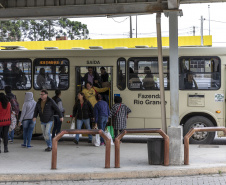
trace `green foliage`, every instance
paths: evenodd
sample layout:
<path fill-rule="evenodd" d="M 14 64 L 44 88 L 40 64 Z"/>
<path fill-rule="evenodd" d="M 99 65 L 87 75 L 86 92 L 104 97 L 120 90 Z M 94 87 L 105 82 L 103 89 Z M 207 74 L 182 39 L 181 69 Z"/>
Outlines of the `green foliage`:
<path fill-rule="evenodd" d="M 89 32 L 87 28 L 87 25 L 83 24 L 80 22 L 76 21 L 72 21 L 64 18 L 60 20 L 30 20 L 4 21 L 0 21 L 0 42 L 9 41 L 39 41 L 54 40 L 58 36 L 66 36 L 68 39 L 73 40 L 87 39 L 88 37 L 87 36 Z"/>

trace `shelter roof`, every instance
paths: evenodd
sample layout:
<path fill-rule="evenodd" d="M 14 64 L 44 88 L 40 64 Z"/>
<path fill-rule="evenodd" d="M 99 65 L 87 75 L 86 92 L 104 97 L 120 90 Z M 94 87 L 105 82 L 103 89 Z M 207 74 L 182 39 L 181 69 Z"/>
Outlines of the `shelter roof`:
<path fill-rule="evenodd" d="M 145 14 L 149 14 L 158 12 L 162 12 L 165 10 L 170 10 L 174 9 L 177 10 L 181 4 L 196 3 L 221 2 L 226 2 L 226 0 L 0 0 L 0 20 L 5 19 L 45 19 L 49 18 L 74 17 L 97 16 L 107 16 L 122 15 Z"/>

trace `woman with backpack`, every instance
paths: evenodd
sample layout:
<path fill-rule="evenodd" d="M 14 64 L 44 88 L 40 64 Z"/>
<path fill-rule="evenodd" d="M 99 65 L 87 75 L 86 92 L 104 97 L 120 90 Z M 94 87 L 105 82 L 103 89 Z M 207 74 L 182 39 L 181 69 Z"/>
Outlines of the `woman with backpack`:
<path fill-rule="evenodd" d="M 17 125 L 21 126 L 21 122 L 23 126 L 23 144 L 21 144 L 22 147 L 26 147 L 28 148 L 33 147 L 30 144 L 32 137 L 33 130 L 35 126 L 35 122 L 33 122 L 32 117 L 33 119 L 33 115 L 36 105 L 36 101 L 34 101 L 33 94 L 32 92 L 26 92 L 25 95 L 24 103 L 22 109 L 21 115 L 20 117 L 19 124 Z"/>
<path fill-rule="evenodd" d="M 52 130 L 52 138 L 56 137 L 54 136 L 56 135 L 60 132 L 61 128 L 62 122 L 61 122 L 58 114 L 54 114 L 54 126 Z M 63 107 L 62 100 L 60 98 L 61 94 L 61 90 L 55 90 L 55 96 L 53 97 L 52 98 L 58 106 L 58 107 L 60 110 L 62 114 L 63 115 L 65 111 L 65 109 Z"/>
<path fill-rule="evenodd" d="M 11 119 L 10 121 L 11 115 L 11 106 L 8 99 L 4 94 L 5 93 L 0 93 L 0 133 L 2 133 L 2 137 L 4 141 L 4 153 L 7 153 L 8 151 L 8 135 L 9 127 L 11 123 Z M 1 139 L 0 141 L 0 154 L 1 152 Z"/>
<path fill-rule="evenodd" d="M 12 91 L 12 87 L 10 86 L 5 86 L 5 90 L 6 96 L 8 99 L 11 105 L 11 124 L 9 128 L 8 139 L 10 143 L 13 143 L 14 135 L 14 130 L 16 126 L 19 113 L 20 109 L 19 108 L 19 104 L 16 97 L 11 91 Z"/>

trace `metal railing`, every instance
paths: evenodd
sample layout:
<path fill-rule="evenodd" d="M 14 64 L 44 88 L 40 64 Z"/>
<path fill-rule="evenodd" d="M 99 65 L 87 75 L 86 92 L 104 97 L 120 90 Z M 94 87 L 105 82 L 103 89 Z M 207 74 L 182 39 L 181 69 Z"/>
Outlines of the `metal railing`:
<path fill-rule="evenodd" d="M 184 137 L 184 164 L 187 165 L 189 164 L 189 140 L 192 135 L 196 132 L 204 132 L 204 131 L 208 132 L 219 131 L 224 131 L 222 132 L 226 133 L 226 128 L 224 127 L 206 127 L 202 128 L 192 128 Z"/>
<path fill-rule="evenodd" d="M 51 169 L 56 169 L 57 163 L 57 148 L 58 140 L 65 134 L 100 134 L 100 136 L 102 136 L 105 141 L 106 146 L 105 153 L 105 168 L 110 168 L 110 157 L 111 143 L 111 139 L 107 137 L 107 136 L 103 130 L 91 129 L 82 129 L 80 130 L 64 130 L 62 131 L 53 138 L 52 149 L 52 154 Z"/>
<path fill-rule="evenodd" d="M 125 134 L 130 133 L 159 133 L 164 139 L 164 165 L 167 166 L 169 165 L 169 138 L 162 129 L 158 128 L 152 128 L 148 129 L 126 129 L 121 132 L 115 139 L 115 168 L 120 168 L 120 141 L 123 137 Z"/>

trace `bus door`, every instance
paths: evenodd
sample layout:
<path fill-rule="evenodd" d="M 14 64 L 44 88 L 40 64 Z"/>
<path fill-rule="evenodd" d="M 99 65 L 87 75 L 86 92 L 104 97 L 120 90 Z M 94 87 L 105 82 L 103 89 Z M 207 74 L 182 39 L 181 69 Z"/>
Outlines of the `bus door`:
<path fill-rule="evenodd" d="M 110 108 L 112 104 L 112 80 L 113 68 L 108 66 L 92 66 L 86 67 L 82 66 L 78 66 L 76 67 L 75 68 L 75 80 L 76 85 L 75 83 L 76 88 L 75 95 L 77 98 L 78 93 L 82 91 L 85 87 L 85 83 L 90 80 L 90 78 L 93 78 L 93 85 L 97 92 L 99 92 L 101 95 L 103 100 L 107 102 L 109 105 Z M 107 88 L 105 87 L 109 87 L 110 89 L 111 90 L 106 90 Z M 91 73 L 93 77 L 90 76 Z"/>

